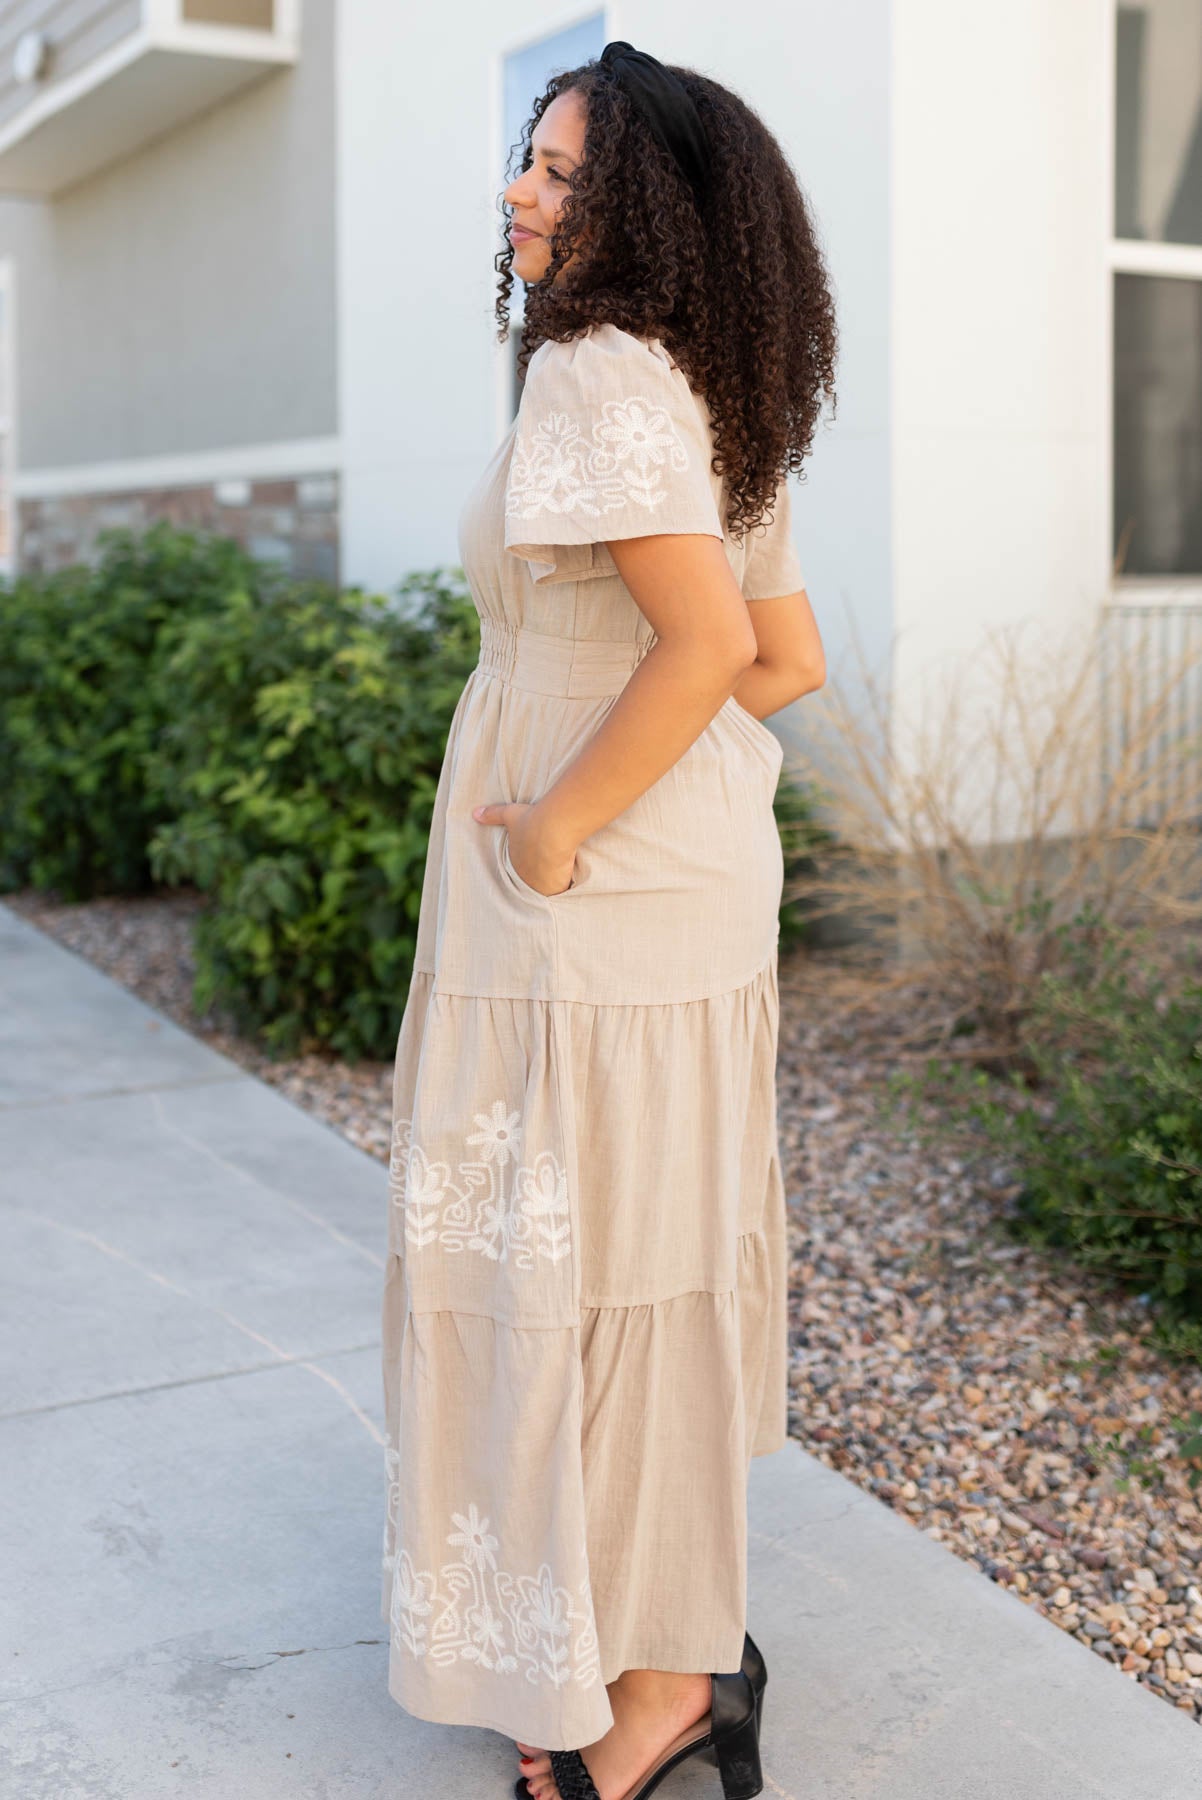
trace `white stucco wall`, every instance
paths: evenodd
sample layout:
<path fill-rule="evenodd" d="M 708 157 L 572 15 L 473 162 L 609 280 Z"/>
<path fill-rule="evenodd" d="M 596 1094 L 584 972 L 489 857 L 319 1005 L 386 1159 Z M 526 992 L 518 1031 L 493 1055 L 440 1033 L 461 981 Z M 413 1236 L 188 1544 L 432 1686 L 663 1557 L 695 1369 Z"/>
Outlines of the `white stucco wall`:
<path fill-rule="evenodd" d="M 744 96 L 779 136 L 814 212 L 833 283 L 840 340 L 836 414 L 819 426 L 803 481 L 794 486 L 794 519 L 807 591 L 821 631 L 831 677 L 855 687 L 854 629 L 871 666 L 887 655 L 893 627 L 893 522 L 890 489 L 891 398 L 890 275 L 891 0 L 858 0 L 853 8 L 808 0 L 792 5 L 775 2 L 755 8 L 748 32 L 731 32 L 728 14 L 714 9 L 705 68 Z M 771 720 L 786 741 L 805 726 L 805 701 Z"/>
<path fill-rule="evenodd" d="M 1107 253 L 1111 200 L 1109 0 L 1010 0 L 1006 6 L 966 7 L 954 0 L 898 0 L 893 46 L 892 472 L 897 646 L 895 699 L 900 709 L 920 707 L 929 677 L 972 668 L 987 630 L 1025 620 L 1063 628 L 1092 618 L 1108 587 L 1110 323 Z"/>

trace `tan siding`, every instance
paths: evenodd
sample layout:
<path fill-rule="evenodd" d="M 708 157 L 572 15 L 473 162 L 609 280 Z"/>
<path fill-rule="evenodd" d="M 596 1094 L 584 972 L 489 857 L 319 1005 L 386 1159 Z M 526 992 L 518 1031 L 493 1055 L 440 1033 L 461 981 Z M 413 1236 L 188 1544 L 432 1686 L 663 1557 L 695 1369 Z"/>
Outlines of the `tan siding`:
<path fill-rule="evenodd" d="M 182 11 L 185 21 L 247 29 L 269 30 L 273 28 L 274 0 L 184 0 Z"/>
<path fill-rule="evenodd" d="M 40 204 L 0 195 L 0 252 L 15 263 L 19 467 L 27 472 L 334 437 L 337 431 L 334 47 L 335 0 L 305 0 L 303 56 L 297 61 Z"/>

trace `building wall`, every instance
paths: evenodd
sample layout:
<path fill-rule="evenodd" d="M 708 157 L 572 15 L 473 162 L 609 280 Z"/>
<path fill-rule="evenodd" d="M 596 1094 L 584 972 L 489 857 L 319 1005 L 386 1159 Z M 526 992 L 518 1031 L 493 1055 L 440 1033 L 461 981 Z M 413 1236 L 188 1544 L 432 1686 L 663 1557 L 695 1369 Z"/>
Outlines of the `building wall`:
<path fill-rule="evenodd" d="M 93 559 L 100 547 L 100 534 L 113 527 L 140 533 L 161 520 L 183 529 L 232 536 L 257 557 L 279 561 L 297 578 L 337 581 L 339 572 L 338 476 L 331 474 L 254 481 L 240 478 L 174 485 L 158 484 L 140 489 L 48 495 L 19 501 L 20 568 L 23 573 L 50 572 Z"/>
<path fill-rule="evenodd" d="M 702 64 L 747 99 L 780 138 L 816 216 L 832 281 L 840 343 L 836 374 L 837 410 L 819 426 L 803 479 L 792 491 L 798 554 L 826 653 L 829 679 L 841 685 L 853 710 L 862 709 L 861 660 L 887 683 L 894 622 L 891 362 L 891 41 L 897 27 L 891 0 L 856 0 L 855 6 L 832 6 L 821 0 L 775 1 L 755 9 L 753 28 L 733 34 L 720 10 L 713 14 L 708 58 Z M 785 743 L 804 735 L 811 753 L 819 748 L 808 731 L 805 699 L 771 719 Z"/>
<path fill-rule="evenodd" d="M 1093 619 L 1109 585 L 1109 283 L 1106 260 L 1111 201 L 1109 0 L 1011 0 L 1007 6 L 965 7 L 954 0 L 897 0 L 893 71 L 893 483 L 897 629 L 896 697 L 900 713 L 920 715 L 935 679 L 971 680 L 988 632 L 1023 621 L 1060 632 Z"/>
<path fill-rule="evenodd" d="M 16 264 L 17 484 L 29 530 L 45 539 L 50 499 L 72 494 L 148 493 L 161 485 L 154 465 L 170 461 L 169 484 L 177 489 L 212 484 L 216 458 L 223 474 L 286 481 L 297 475 L 337 474 L 334 0 L 304 0 L 300 59 L 50 201 L 0 199 L 0 253 Z M 195 458 L 195 485 L 188 479 L 188 458 Z"/>
<path fill-rule="evenodd" d="M 506 33 L 541 29 L 547 5 L 519 0 L 500 14 L 481 0 L 459 0 L 453 30 L 438 7 L 400 7 L 392 0 L 355 0 L 338 8 L 338 342 L 343 464 L 343 569 L 347 581 L 387 590 L 409 570 L 457 561 L 456 522 L 460 501 L 503 430 L 503 350 L 492 341 L 492 258 L 500 244 L 495 198 L 495 48 Z"/>

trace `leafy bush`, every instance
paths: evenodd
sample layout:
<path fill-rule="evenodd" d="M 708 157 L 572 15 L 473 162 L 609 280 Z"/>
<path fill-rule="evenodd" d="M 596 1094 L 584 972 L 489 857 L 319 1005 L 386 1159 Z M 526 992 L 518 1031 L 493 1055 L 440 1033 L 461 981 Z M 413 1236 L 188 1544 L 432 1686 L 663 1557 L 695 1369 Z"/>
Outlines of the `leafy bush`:
<path fill-rule="evenodd" d="M 833 844 L 833 835 L 818 823 L 815 816 L 816 789 L 811 783 L 797 778 L 793 773 L 786 754 L 774 801 L 774 813 L 782 845 L 784 881 L 780 917 L 780 950 L 784 953 L 799 944 L 811 942 L 814 936 L 813 926 L 804 901 L 794 897 L 802 875 L 812 867 L 815 851 Z"/>
<path fill-rule="evenodd" d="M 262 595 L 231 591 L 212 611 L 165 629 L 157 666 L 158 704 L 173 715 L 147 765 L 147 781 L 164 818 L 149 847 L 154 874 L 166 882 L 191 881 L 214 898 L 198 923 L 196 1004 L 224 1003 L 238 1024 L 279 1052 L 322 1045 L 349 1056 L 391 1056 L 412 966 L 430 820 L 450 721 L 479 647 L 478 618 L 466 590 L 412 578 L 399 591 L 420 601 L 404 611 L 380 596 L 318 584 L 292 584 Z"/>
<path fill-rule="evenodd" d="M 101 893 L 139 893 L 152 885 L 146 846 L 160 817 L 145 784 L 145 762 L 170 716 L 169 699 L 148 683 L 159 633 L 166 623 L 209 612 L 230 592 L 252 592 L 263 577 L 254 561 L 229 539 L 182 534 L 164 523 L 139 536 L 125 530 L 104 533 L 98 563 L 0 585 L 0 891 L 29 884 L 77 901 Z"/>
<path fill-rule="evenodd" d="M 1082 1265 L 1141 1293 L 1157 1310 L 1156 1336 L 1163 1348 L 1202 1360 L 1202 982 L 1139 958 L 1136 941 L 1110 933 L 1100 951 L 1095 938 L 1087 955 L 1102 962 L 1086 986 L 1067 974 L 1045 975 L 1035 991 L 1022 1036 L 1028 1068 L 1025 1078 L 1012 1071 L 1005 1087 L 979 1072 L 932 1067 L 926 1086 L 956 1093 L 964 1108 L 961 1121 L 1012 1167 L 1021 1185 L 1011 1226 L 1017 1235 L 1047 1247 L 1067 1249 Z"/>

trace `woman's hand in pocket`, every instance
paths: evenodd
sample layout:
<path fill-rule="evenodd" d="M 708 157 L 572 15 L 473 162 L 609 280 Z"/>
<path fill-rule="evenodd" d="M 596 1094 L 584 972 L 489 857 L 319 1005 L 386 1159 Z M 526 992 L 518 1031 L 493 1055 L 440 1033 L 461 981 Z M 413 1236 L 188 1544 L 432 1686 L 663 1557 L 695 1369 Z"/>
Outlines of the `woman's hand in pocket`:
<path fill-rule="evenodd" d="M 542 820 L 535 803 L 515 802 L 492 802 L 473 808 L 473 817 L 482 825 L 502 828 L 508 832 L 510 861 L 518 874 L 529 886 L 548 897 L 563 892 L 573 884 L 576 849 L 565 854 L 562 848 L 548 844 Z"/>

